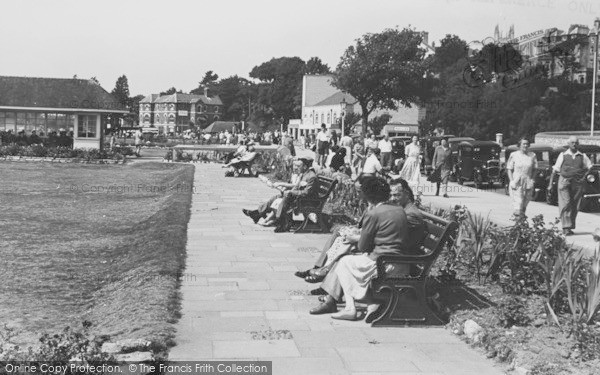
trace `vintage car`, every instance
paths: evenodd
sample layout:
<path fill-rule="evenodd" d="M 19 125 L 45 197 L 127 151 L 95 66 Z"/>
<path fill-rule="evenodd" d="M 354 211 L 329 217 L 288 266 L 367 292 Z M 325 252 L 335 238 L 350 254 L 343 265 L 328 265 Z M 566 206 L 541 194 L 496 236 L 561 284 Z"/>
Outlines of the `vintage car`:
<path fill-rule="evenodd" d="M 495 183 L 501 183 L 501 167 L 499 158 L 501 150 L 500 145 L 492 141 L 473 141 L 467 142 L 465 141 L 460 143 L 456 147 L 456 151 L 454 167 L 454 175 L 458 183 L 462 185 L 466 181 L 473 181 L 477 189 L 481 189 L 486 182 L 492 189 Z"/>
<path fill-rule="evenodd" d="M 585 174 L 583 181 L 583 195 L 578 209 L 583 212 L 590 212 L 600 210 L 600 146 L 594 145 L 579 145 L 579 150 L 587 155 L 590 159 L 593 165 L 591 169 Z M 557 191 L 558 177 L 558 173 L 552 173 L 548 184 L 546 198 L 547 203 L 553 205 L 558 205 L 558 196 Z M 562 152 L 566 150 L 566 146 L 553 149 L 552 159 L 555 161 L 557 156 Z"/>
<path fill-rule="evenodd" d="M 553 149 L 550 145 L 536 144 L 531 144 L 528 151 L 535 153 L 538 164 L 535 174 L 534 185 L 534 191 L 533 200 L 538 201 L 543 201 L 546 196 L 546 191 L 552 171 L 551 155 L 553 155 Z M 502 182 L 506 194 L 509 195 L 509 181 L 507 171 L 504 164 L 502 171 Z M 505 159 L 507 162 L 511 154 L 520 148 L 516 145 L 512 145 L 505 148 Z"/>

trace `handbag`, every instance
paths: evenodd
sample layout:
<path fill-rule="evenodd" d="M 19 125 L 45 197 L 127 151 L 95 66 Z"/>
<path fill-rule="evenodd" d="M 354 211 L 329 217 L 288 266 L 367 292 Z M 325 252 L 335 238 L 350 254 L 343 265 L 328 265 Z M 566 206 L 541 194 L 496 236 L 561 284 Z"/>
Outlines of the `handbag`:
<path fill-rule="evenodd" d="M 435 183 L 440 182 L 441 182 L 441 168 L 439 167 L 434 169 L 427 179 L 427 181 Z"/>

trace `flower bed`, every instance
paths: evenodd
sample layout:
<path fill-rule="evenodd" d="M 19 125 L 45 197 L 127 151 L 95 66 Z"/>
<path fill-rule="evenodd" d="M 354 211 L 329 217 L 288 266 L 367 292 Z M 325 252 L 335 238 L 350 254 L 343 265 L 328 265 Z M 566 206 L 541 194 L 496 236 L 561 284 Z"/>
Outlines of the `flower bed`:
<path fill-rule="evenodd" d="M 74 149 L 67 147 L 48 147 L 41 145 L 22 146 L 14 145 L 0 146 L 0 160 L 15 161 L 43 161 L 66 162 L 80 162 L 106 164 L 107 163 L 125 163 L 126 156 L 135 154 L 130 147 L 121 147 L 110 150 L 84 149 Z"/>
<path fill-rule="evenodd" d="M 516 220 L 513 226 L 502 228 L 495 225 L 485 218 L 471 213 L 464 207 L 457 206 L 451 211 L 436 210 L 434 214 L 458 221 L 460 228 L 454 246 L 443 253 L 437 264 L 439 288 L 458 282 L 475 291 L 490 302 L 489 307 L 478 309 L 467 309 L 454 306 L 445 306 L 450 317 L 449 328 L 468 342 L 485 350 L 489 358 L 496 358 L 522 373 L 541 374 L 591 374 L 596 372 L 600 362 L 600 326 L 597 321 L 600 307 L 600 256 L 597 251 L 592 259 L 584 259 L 581 251 L 569 247 L 554 223 L 546 224 L 541 216 L 534 217 L 531 224 L 523 220 Z"/>

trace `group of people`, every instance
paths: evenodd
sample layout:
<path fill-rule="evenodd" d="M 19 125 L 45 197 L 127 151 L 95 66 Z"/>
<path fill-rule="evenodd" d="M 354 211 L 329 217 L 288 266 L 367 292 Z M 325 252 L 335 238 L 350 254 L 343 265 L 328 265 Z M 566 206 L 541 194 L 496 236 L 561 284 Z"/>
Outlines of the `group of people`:
<path fill-rule="evenodd" d="M 568 236 L 574 234 L 579 205 L 583 194 L 583 178 L 592 166 L 591 162 L 588 156 L 578 150 L 579 142 L 577 137 L 571 136 L 568 141 L 568 149 L 560 154 L 552 168 L 554 173 L 558 174 L 558 183 L 557 187 L 559 211 L 563 233 Z M 509 193 L 512 199 L 514 214 L 524 218 L 527 207 L 533 196 L 534 192 L 535 174 L 537 166 L 537 158 L 535 153 L 529 151 L 530 142 L 526 139 L 521 139 L 518 144 L 520 149 L 511 154 L 506 164 L 509 180 Z"/>
<path fill-rule="evenodd" d="M 372 297 L 369 290 L 369 281 L 376 276 L 376 261 L 379 256 L 389 254 L 419 254 L 426 234 L 426 225 L 421 212 L 414 204 L 414 194 L 407 181 L 403 179 L 395 180 L 391 185 L 382 177 L 370 176 L 361 180 L 360 188 L 368 206 L 358 224 L 338 227 L 326 243 L 322 253 L 312 269 L 296 272 L 296 276 L 303 278 L 310 283 L 322 282 L 321 286 L 310 293 L 320 296 L 321 304 L 311 310 L 309 314 L 324 314 L 331 313 L 333 319 L 356 320 L 360 318 L 356 306 L 357 301 L 368 303 L 367 323 L 376 316 L 380 305 Z M 313 161 L 309 159 L 298 159 L 294 165 L 299 176 L 290 183 L 277 183 L 272 185 L 283 192 L 260 204 L 256 210 L 243 209 L 243 213 L 257 223 L 263 220 L 263 225 L 277 225 L 276 232 L 284 231 L 289 223 L 290 209 L 297 198 L 314 196 L 318 190 L 316 175 L 310 168 Z M 387 269 L 386 272 L 409 273 L 408 267 L 404 269 Z M 345 307 L 343 311 L 338 312 L 337 307 L 345 298 Z"/>
<path fill-rule="evenodd" d="M 268 183 L 269 186 L 278 190 L 278 193 L 259 205 L 256 210 L 243 209 L 243 213 L 254 221 L 255 224 L 260 224 L 264 226 L 275 226 L 275 232 L 285 232 L 290 230 L 292 224 L 293 214 L 293 209 L 298 199 L 304 198 L 309 199 L 318 197 L 319 189 L 317 175 L 312 167 L 314 160 L 307 158 L 300 158 L 293 161 L 293 174 L 290 183 L 282 182 Z"/>
<path fill-rule="evenodd" d="M 64 129 L 56 130 L 52 129 L 47 133 L 47 137 L 43 132 L 38 133 L 36 130 L 32 130 L 28 135 L 25 130 L 21 130 L 15 135 L 12 130 L 4 131 L 0 131 L 0 144 L 5 145 L 15 144 L 21 146 L 44 145 L 50 147 L 72 147 L 73 143 L 73 131 L 68 132 Z"/>

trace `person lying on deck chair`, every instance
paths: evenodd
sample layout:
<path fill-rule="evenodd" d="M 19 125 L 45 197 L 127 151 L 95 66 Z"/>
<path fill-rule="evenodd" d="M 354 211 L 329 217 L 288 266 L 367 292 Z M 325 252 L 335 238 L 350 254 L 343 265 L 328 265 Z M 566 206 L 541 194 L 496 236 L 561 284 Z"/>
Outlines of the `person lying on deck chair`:
<path fill-rule="evenodd" d="M 312 269 L 296 272 L 295 275 L 310 283 L 315 283 L 323 281 L 328 272 L 332 269 L 336 261 L 343 256 L 356 250 L 356 245 L 360 236 L 360 219 L 358 226 L 347 225 L 336 228 L 326 243 L 320 256 Z M 406 180 L 400 179 L 393 182 L 391 186 L 390 203 L 396 204 L 403 207 L 408 219 L 409 233 L 407 254 L 419 254 L 426 234 L 426 225 L 423 216 L 421 212 L 414 203 L 414 195 L 412 190 Z"/>
<path fill-rule="evenodd" d="M 255 210 L 242 209 L 243 213 L 257 223 L 261 217 L 265 217 L 268 213 L 274 201 L 279 198 L 283 198 L 277 207 L 275 216 L 277 221 L 276 233 L 289 231 L 292 223 L 291 216 L 291 210 L 294 206 L 297 200 L 301 198 L 312 199 L 318 198 L 319 186 L 317 176 L 315 172 L 311 168 L 313 161 L 312 159 L 301 158 L 298 160 L 302 161 L 299 171 L 300 176 L 298 185 L 291 189 L 283 192 L 283 195 L 276 195 L 264 202 Z"/>
<path fill-rule="evenodd" d="M 224 165 L 224 167 L 232 167 L 236 169 L 242 167 L 242 163 L 250 162 L 251 161 L 256 157 L 257 153 L 255 150 L 254 146 L 250 145 L 252 146 L 248 146 L 248 148 L 246 152 L 238 158 L 236 158 L 232 159 L 229 163 Z"/>

